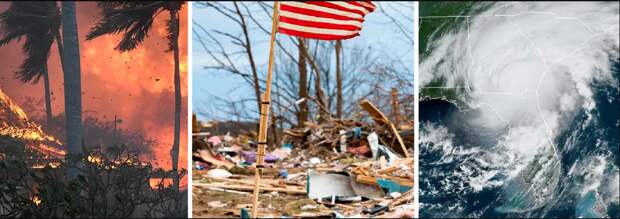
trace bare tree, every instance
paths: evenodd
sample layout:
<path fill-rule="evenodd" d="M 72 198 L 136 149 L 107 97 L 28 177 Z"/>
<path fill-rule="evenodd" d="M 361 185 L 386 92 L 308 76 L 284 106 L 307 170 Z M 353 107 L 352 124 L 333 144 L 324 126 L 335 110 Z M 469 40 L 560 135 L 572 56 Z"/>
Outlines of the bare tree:
<path fill-rule="evenodd" d="M 308 118 L 308 106 L 307 101 L 305 101 L 308 97 L 308 90 L 307 86 L 308 84 L 306 60 L 305 57 L 301 51 L 303 48 L 301 43 L 298 47 L 299 53 L 299 59 L 298 63 L 299 79 L 298 87 L 299 93 L 299 99 L 305 98 L 299 105 L 299 112 L 297 118 L 299 128 L 304 125 Z M 300 41 L 304 41 L 301 38 Z"/>
<path fill-rule="evenodd" d="M 334 41 L 306 40 L 279 34 L 276 43 L 276 60 L 272 98 L 272 111 L 274 115 L 271 119 L 272 124 L 277 123 L 280 129 L 300 126 L 307 122 L 320 122 L 321 119 L 330 117 L 355 118 L 362 110 L 357 103 L 364 99 L 369 99 L 386 112 L 390 112 L 392 104 L 391 87 L 398 87 L 402 111 L 410 111 L 412 116 L 413 100 L 407 101 L 407 97 L 413 97 L 413 79 L 412 64 L 403 61 L 403 57 L 381 49 L 373 49 L 377 45 L 361 42 L 343 44 Z M 271 16 L 273 8 L 268 2 L 235 2 L 233 3 L 198 3 L 199 8 L 211 10 L 222 15 L 236 25 L 235 31 L 220 32 L 217 26 L 208 27 L 209 23 L 201 23 L 194 21 L 194 38 L 207 56 L 211 58 L 211 63 L 204 67 L 211 74 L 237 75 L 242 79 L 244 85 L 232 86 L 230 90 L 238 91 L 242 87 L 255 89 L 252 63 L 247 59 L 253 59 L 259 83 L 263 83 L 265 63 L 261 63 L 255 58 L 260 56 L 261 50 L 253 50 L 251 58 L 245 44 L 251 44 L 253 49 L 255 44 L 267 42 L 271 33 Z M 247 104 L 256 101 L 256 97 L 250 98 L 248 96 L 235 98 L 210 96 L 211 101 L 205 102 L 205 110 L 210 110 L 211 118 L 226 120 L 232 118 L 244 120 L 255 120 L 258 116 L 258 109 Z M 392 28 L 407 27 L 406 23 L 401 24 L 391 24 Z M 245 40 L 245 27 L 250 40 Z M 397 21 L 402 22 L 401 18 L 391 15 Z M 391 18 L 383 17 L 388 23 Z M 240 21 L 240 16 L 244 17 L 244 22 Z"/>

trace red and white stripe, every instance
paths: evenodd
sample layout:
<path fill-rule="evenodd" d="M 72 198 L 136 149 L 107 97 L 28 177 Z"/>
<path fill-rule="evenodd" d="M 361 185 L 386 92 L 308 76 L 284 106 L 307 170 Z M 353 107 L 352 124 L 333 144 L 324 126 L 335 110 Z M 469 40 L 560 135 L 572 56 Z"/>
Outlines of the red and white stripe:
<path fill-rule="evenodd" d="M 280 3 L 278 26 L 278 32 L 284 34 L 306 38 L 329 40 L 348 39 L 359 35 L 365 15 L 375 10 L 376 6 L 369 1 L 307 1 L 301 2 L 285 1 Z"/>

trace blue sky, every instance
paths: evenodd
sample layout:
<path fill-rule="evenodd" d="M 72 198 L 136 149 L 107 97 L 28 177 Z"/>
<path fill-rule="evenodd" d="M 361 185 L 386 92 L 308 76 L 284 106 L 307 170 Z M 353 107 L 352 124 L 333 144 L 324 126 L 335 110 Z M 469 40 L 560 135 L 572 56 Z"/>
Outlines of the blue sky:
<path fill-rule="evenodd" d="M 380 54 L 394 58 L 400 59 L 405 63 L 412 63 L 406 69 L 412 73 L 414 53 L 411 41 L 412 35 L 407 38 L 394 22 L 388 17 L 378 11 L 383 10 L 404 26 L 410 34 L 413 34 L 414 27 L 413 20 L 413 2 L 375 2 L 378 8 L 376 11 L 367 15 L 360 36 L 342 42 L 344 51 L 353 46 L 368 46 Z M 213 63 L 201 45 L 196 40 L 194 35 L 192 53 L 192 70 L 193 74 L 192 89 L 193 112 L 208 112 L 217 114 L 217 110 L 209 109 L 215 96 L 233 99 L 239 99 L 253 96 L 253 89 L 238 76 L 225 73 L 210 69 L 206 71 L 204 67 Z M 197 6 L 196 2 L 192 2 L 192 22 L 198 23 L 208 30 L 215 30 L 237 36 L 241 34 L 241 30 L 238 25 L 228 18 L 213 9 Z M 260 72 L 265 71 L 268 59 L 269 35 L 251 24 L 249 31 L 251 38 L 253 53 Z M 251 13 L 256 15 L 258 21 L 266 28 L 271 28 L 271 18 L 260 9 L 254 2 L 250 7 Z M 239 47 L 231 43 L 223 37 L 215 37 L 220 41 L 225 42 L 223 48 L 238 51 Z M 277 39 L 287 47 L 291 45 L 287 36 L 278 33 Z M 198 113 L 199 119 L 205 120 L 225 117 L 222 115 L 206 115 Z M 247 57 L 239 55 L 236 60 L 248 69 Z M 232 7 L 232 2 L 225 2 L 224 5 Z M 216 45 L 215 44 L 207 42 L 208 47 Z M 281 52 L 276 48 L 276 53 Z"/>

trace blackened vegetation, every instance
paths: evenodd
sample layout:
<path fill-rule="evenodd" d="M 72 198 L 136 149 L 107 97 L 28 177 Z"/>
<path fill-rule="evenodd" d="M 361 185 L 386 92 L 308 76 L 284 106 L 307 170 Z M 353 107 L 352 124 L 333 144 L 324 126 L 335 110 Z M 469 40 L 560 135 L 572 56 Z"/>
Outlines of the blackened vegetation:
<path fill-rule="evenodd" d="M 186 192 L 178 192 L 172 187 L 164 185 L 164 179 L 172 179 L 174 172 L 166 172 L 156 169 L 149 163 L 140 162 L 139 153 L 127 150 L 123 147 L 109 147 L 105 150 L 101 149 L 85 150 L 85 155 L 81 158 L 69 158 L 79 160 L 78 174 L 74 179 L 68 179 L 65 175 L 65 169 L 69 168 L 65 160 L 58 160 L 60 166 L 48 165 L 42 168 L 33 168 L 31 163 L 21 158 L 24 154 L 13 154 L 7 150 L 3 151 L 4 155 L 0 161 L 0 217 L 95 217 L 99 218 L 122 217 L 186 217 L 186 201 Z M 2 148 L 6 148 L 17 143 L 6 138 L 2 138 Z M 182 171 L 179 177 L 183 176 L 186 172 Z M 155 183 L 153 179 L 158 179 Z"/>

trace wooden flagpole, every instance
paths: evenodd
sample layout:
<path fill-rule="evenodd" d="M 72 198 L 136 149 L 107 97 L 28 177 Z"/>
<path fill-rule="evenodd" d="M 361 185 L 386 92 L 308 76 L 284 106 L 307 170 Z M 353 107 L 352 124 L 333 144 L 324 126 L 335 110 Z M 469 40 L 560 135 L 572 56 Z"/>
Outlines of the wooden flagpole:
<path fill-rule="evenodd" d="M 270 98 L 272 73 L 274 58 L 274 48 L 278 23 L 279 17 L 278 19 L 279 6 L 277 1 L 274 1 L 272 23 L 272 27 L 270 44 L 266 86 L 265 92 L 262 97 L 260 113 L 258 141 L 258 145 L 256 157 L 256 162 L 255 179 L 253 195 L 253 206 L 251 214 L 252 218 L 257 218 L 258 214 L 258 202 L 260 179 L 262 173 L 265 153 L 265 148 L 267 144 L 267 133 L 270 108 Z"/>

